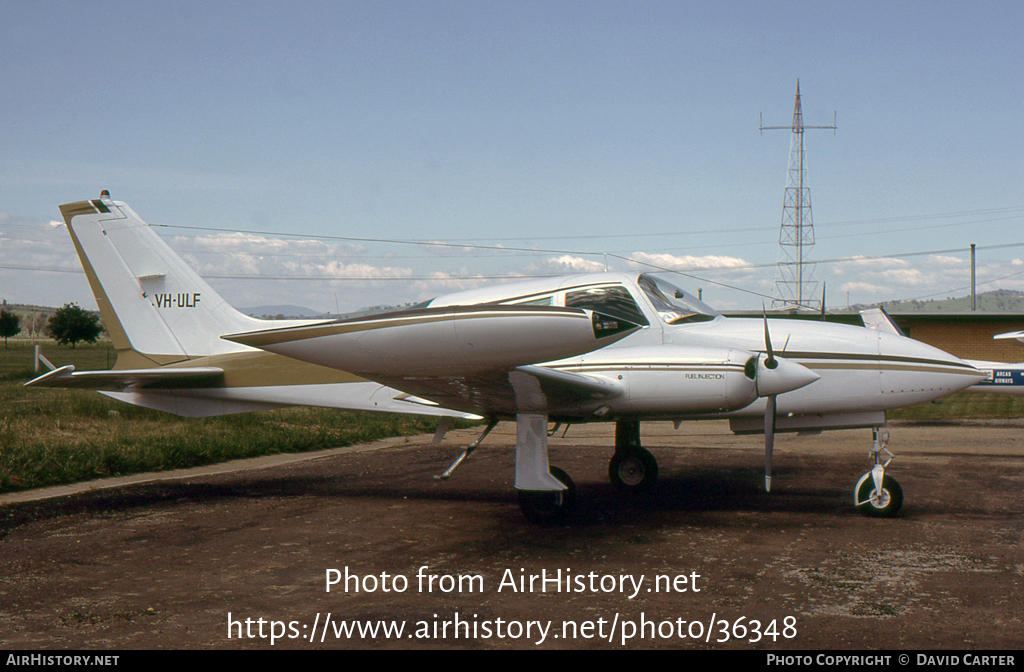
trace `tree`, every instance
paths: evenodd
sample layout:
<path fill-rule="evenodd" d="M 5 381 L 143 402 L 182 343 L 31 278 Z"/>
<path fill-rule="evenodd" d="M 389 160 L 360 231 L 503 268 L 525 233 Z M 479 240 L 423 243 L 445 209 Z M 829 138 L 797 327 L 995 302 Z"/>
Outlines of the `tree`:
<path fill-rule="evenodd" d="M 5 349 L 7 349 L 7 341 L 9 337 L 17 335 L 20 330 L 20 320 L 19 316 L 12 312 L 6 311 L 0 311 L 0 336 L 3 336 L 5 341 Z"/>
<path fill-rule="evenodd" d="M 82 309 L 74 303 L 69 303 L 56 310 L 47 323 L 46 330 L 49 335 L 62 345 L 71 345 L 73 349 L 79 341 L 94 343 L 100 336 L 102 329 L 100 325 L 98 316 Z"/>

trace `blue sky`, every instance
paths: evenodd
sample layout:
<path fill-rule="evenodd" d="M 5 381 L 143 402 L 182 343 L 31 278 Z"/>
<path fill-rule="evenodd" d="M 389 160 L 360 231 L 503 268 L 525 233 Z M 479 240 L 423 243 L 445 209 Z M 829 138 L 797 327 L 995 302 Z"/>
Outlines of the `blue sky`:
<path fill-rule="evenodd" d="M 603 267 L 601 251 L 656 262 L 709 280 L 675 279 L 721 308 L 758 307 L 772 289 L 790 140 L 788 132 L 758 133 L 759 112 L 768 125 L 788 124 L 799 77 L 806 124 L 829 124 L 837 112 L 839 132 L 807 132 L 807 158 L 817 240 L 811 256 L 819 260 L 979 247 L 979 283 L 1002 277 L 979 288 L 1024 289 L 1024 244 L 1022 18 L 1020 3 L 350 2 L 226 3 L 3 2 L 0 51 L 0 297 L 17 302 L 94 305 L 82 275 L 52 270 L 78 268 L 64 230 L 51 225 L 60 203 L 94 197 L 105 187 L 152 223 L 245 231 L 244 235 L 168 228 L 159 231 L 236 306 L 291 302 L 322 310 L 417 300 L 482 282 L 473 276 L 517 276 Z M 966 252 L 819 264 L 816 277 L 829 283 L 829 305 L 912 297 L 947 293 L 967 284 Z M 316 236 L 450 241 L 549 250 L 532 254 L 321 239 Z M 409 277 L 415 280 L 352 280 L 367 277 Z M 258 279 L 285 275 L 309 278 L 293 281 Z"/>

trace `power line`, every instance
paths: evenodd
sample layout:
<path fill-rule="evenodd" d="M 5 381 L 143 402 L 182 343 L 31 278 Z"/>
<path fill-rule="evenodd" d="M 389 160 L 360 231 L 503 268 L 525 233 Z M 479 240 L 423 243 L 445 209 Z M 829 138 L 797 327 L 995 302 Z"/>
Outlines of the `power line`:
<path fill-rule="evenodd" d="M 775 231 L 777 227 L 771 226 L 737 227 L 725 229 L 712 229 L 646 233 L 596 234 L 572 234 L 556 236 L 523 236 L 519 237 L 505 236 L 500 237 L 417 239 L 383 239 L 329 236 L 316 234 L 298 234 L 283 232 L 246 230 L 161 224 L 152 224 L 156 227 L 219 232 L 229 232 L 323 239 L 337 239 L 364 242 L 381 242 L 401 244 L 424 244 L 466 246 L 470 243 L 485 241 L 577 240 L 622 239 L 725 234 Z M 882 223 L 936 219 L 1017 212 L 1022 214 L 1013 216 L 943 224 L 930 227 L 914 227 L 896 230 L 909 231 L 956 226 L 1024 218 L 1024 206 L 1010 206 L 1010 207 L 908 216 L 819 222 L 814 223 L 817 228 Z M 871 235 L 876 232 L 865 232 L 851 235 Z"/>
<path fill-rule="evenodd" d="M 659 265 L 649 261 L 614 253 L 596 253 L 572 251 L 565 254 L 594 255 L 606 255 L 620 260 L 654 268 L 668 272 L 686 272 L 701 271 L 705 272 L 747 270 L 774 267 L 775 263 L 750 263 L 711 268 L 704 266 L 673 268 Z M 968 248 L 948 248 L 932 250 L 867 256 L 860 255 L 817 260 L 817 264 L 828 264 L 871 261 L 942 254 L 966 253 Z M 208 275 L 204 277 L 240 279 L 347 279 L 342 276 L 267 276 L 255 274 L 215 275 Z M 82 273 L 80 268 L 64 268 L 18 265 L 0 265 L 0 269 L 57 272 Z M 415 278 L 420 279 L 436 279 L 437 276 L 350 276 L 351 279 L 376 279 L 399 280 Z M 489 278 L 524 277 L 555 277 L 565 273 L 554 273 L 518 276 L 502 276 L 492 275 L 470 276 L 449 276 L 454 277 Z M 1024 241 L 975 247 L 977 250 L 1000 249 L 1007 249 L 1024 246 Z M 284 256 L 270 253 L 262 256 Z M 233 254 L 226 251 L 216 254 Z M 693 278 L 701 281 L 705 278 Z"/>

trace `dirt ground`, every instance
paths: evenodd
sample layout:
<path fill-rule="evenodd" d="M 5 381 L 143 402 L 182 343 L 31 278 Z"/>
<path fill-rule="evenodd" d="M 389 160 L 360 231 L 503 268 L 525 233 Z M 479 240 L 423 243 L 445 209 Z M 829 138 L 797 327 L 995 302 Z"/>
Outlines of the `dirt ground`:
<path fill-rule="evenodd" d="M 1019 649 L 1024 634 L 1024 421 L 935 426 L 892 425 L 893 474 L 907 497 L 900 516 L 892 520 L 863 517 L 852 508 L 852 486 L 869 465 L 870 430 L 778 437 L 772 493 L 763 493 L 762 437 L 734 437 L 724 423 L 644 423 L 643 442 L 659 459 L 660 483 L 655 495 L 634 499 L 617 494 L 607 478 L 613 426 L 572 427 L 565 438 L 552 439 L 551 462 L 573 475 L 580 505 L 571 525 L 540 528 L 522 518 L 513 488 L 514 425 L 501 425 L 447 483 L 435 479 L 473 434 L 453 431 L 441 446 L 425 438 L 302 462 L 103 489 L 62 497 L 0 506 L 0 646 L 7 648 L 492 648 Z M 519 578 L 562 570 L 563 582 L 519 590 Z M 362 579 L 325 588 L 332 568 L 342 580 L 345 569 Z M 343 630 L 357 620 L 378 628 L 376 636 Z"/>

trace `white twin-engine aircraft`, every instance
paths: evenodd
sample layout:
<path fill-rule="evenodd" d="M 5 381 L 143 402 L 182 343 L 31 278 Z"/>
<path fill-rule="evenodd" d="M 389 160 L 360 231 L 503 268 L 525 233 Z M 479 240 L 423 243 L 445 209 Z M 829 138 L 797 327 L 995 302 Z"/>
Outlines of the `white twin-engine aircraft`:
<path fill-rule="evenodd" d="M 65 365 L 26 384 L 91 388 L 125 402 L 194 417 L 302 405 L 487 419 L 486 428 L 441 477 L 446 479 L 502 418 L 517 422 L 515 482 L 522 511 L 532 522 L 562 521 L 573 505 L 575 486 L 567 474 L 548 463 L 548 423 L 615 421 L 615 452 L 608 467 L 612 482 L 625 492 L 649 491 L 657 477 L 657 461 L 640 443 L 640 421 L 729 418 L 734 433 L 765 433 L 765 487 L 770 488 L 774 432 L 874 427 L 873 466 L 855 486 L 855 504 L 870 515 L 894 516 L 903 502 L 901 488 L 885 470 L 892 456 L 886 449 L 885 410 L 931 401 L 980 382 L 986 374 L 941 350 L 884 330 L 798 320 L 727 318 L 661 278 L 645 273 L 590 274 L 506 284 L 442 296 L 410 310 L 344 320 L 264 321 L 245 316 L 228 305 L 132 209 L 103 193 L 100 199 L 61 205 L 61 211 L 119 357 L 113 370 L 78 372 Z"/>

